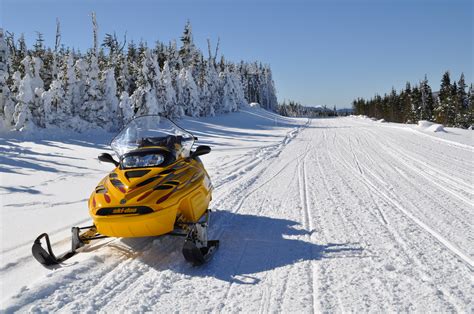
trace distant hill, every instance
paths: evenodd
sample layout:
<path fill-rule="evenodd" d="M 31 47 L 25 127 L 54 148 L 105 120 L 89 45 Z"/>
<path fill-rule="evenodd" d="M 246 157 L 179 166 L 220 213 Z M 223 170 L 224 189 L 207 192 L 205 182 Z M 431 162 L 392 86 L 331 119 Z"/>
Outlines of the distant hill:
<path fill-rule="evenodd" d="M 341 109 L 338 109 L 337 112 L 339 114 L 351 114 L 353 113 L 353 109 L 351 108 L 345 108 Z"/>

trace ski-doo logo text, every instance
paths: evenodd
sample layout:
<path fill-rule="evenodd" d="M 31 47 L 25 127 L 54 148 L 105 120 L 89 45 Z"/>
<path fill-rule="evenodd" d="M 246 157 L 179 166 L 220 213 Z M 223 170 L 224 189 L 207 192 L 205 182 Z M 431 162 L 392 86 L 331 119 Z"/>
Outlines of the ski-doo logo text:
<path fill-rule="evenodd" d="M 112 214 L 126 214 L 135 213 L 137 212 L 137 208 L 116 208 L 118 209 L 113 209 Z"/>

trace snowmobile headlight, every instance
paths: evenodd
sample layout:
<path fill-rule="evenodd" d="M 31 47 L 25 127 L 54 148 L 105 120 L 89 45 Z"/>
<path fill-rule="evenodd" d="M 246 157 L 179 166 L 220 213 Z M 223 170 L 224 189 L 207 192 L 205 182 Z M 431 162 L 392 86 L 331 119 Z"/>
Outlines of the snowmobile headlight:
<path fill-rule="evenodd" d="M 126 156 L 122 161 L 122 167 L 125 168 L 129 168 L 150 167 L 159 166 L 164 160 L 164 156 L 161 154 L 148 154 L 144 155 L 134 155 Z"/>

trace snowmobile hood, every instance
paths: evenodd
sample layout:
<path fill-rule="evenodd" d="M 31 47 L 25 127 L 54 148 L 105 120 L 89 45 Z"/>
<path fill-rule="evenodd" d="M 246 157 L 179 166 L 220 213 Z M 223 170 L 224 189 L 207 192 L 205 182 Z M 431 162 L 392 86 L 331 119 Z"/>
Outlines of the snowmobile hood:
<path fill-rule="evenodd" d="M 189 194 L 193 190 L 203 186 L 209 191 L 212 187 L 209 178 L 201 163 L 193 159 L 181 159 L 176 162 L 166 167 L 156 167 L 144 168 L 122 169 L 118 167 L 102 180 L 95 189 L 91 196 L 89 206 L 92 215 L 100 215 L 110 213 L 106 208 L 112 208 L 128 206 L 148 206 L 153 212 L 179 203 L 181 199 Z M 127 214 L 123 212 L 120 214 Z"/>

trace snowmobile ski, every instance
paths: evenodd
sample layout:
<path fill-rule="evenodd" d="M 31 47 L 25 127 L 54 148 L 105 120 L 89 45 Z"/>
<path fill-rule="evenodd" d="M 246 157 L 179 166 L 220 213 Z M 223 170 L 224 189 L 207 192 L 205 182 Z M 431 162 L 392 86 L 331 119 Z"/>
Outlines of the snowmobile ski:
<path fill-rule="evenodd" d="M 198 248 L 194 242 L 186 240 L 184 244 L 182 252 L 184 257 L 187 261 L 191 263 L 195 266 L 199 266 L 209 261 L 217 250 L 219 246 L 219 240 L 210 240 L 207 242 L 207 246 Z"/>
<path fill-rule="evenodd" d="M 44 266 L 52 266 L 60 264 L 78 253 L 78 249 L 90 242 L 88 241 L 99 239 L 106 238 L 106 236 L 97 235 L 94 226 L 88 227 L 73 227 L 71 230 L 71 250 L 64 253 L 57 257 L 53 252 L 48 233 L 44 233 L 37 237 L 32 247 L 32 254 L 36 260 Z M 42 246 L 41 241 L 44 238 L 46 245 L 47 250 Z M 83 229 L 89 229 L 82 234 L 78 233 Z M 93 234 L 92 237 L 89 235 Z"/>

